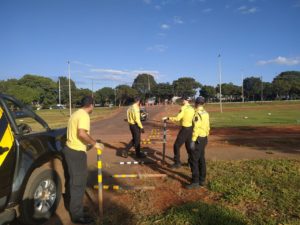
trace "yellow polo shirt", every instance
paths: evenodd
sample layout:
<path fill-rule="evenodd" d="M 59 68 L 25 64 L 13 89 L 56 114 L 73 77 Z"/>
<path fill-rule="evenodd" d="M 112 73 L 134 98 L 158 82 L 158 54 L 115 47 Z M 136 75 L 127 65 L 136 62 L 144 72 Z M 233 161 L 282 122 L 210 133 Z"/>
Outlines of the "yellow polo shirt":
<path fill-rule="evenodd" d="M 140 118 L 140 109 L 138 105 L 136 104 L 134 104 L 128 108 L 127 113 L 127 119 L 129 124 L 134 125 L 132 124 L 137 124 L 139 128 L 143 128 Z"/>
<path fill-rule="evenodd" d="M 90 119 L 89 115 L 85 110 L 81 109 L 78 110 L 72 114 L 68 122 L 67 133 L 67 140 L 66 145 L 70 148 L 74 150 L 81 151 L 85 151 L 87 150 L 87 146 L 78 138 L 78 129 L 83 129 L 87 131 L 89 134 L 90 130 Z"/>
<path fill-rule="evenodd" d="M 174 122 L 180 122 L 180 125 L 184 127 L 191 127 L 194 115 L 195 112 L 193 107 L 189 104 L 185 104 L 187 105 L 182 106 L 180 111 L 176 117 L 169 117 L 170 120 Z"/>
<path fill-rule="evenodd" d="M 195 115 L 193 119 L 194 124 L 192 137 L 192 141 L 196 141 L 198 137 L 206 137 L 209 135 L 210 129 L 209 114 L 204 110 L 205 109 L 201 106 L 196 109 L 195 110 Z"/>

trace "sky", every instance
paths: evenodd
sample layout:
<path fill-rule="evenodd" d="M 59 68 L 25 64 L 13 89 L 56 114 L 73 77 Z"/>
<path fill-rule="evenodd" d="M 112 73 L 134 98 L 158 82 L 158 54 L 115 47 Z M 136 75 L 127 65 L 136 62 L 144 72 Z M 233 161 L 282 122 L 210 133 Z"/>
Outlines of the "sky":
<path fill-rule="evenodd" d="M 221 74 L 223 84 L 231 82 L 241 86 L 242 77 L 256 76 L 261 78 L 266 82 L 271 82 L 275 76 L 284 71 L 300 70 L 300 0 L 152 0 L 13 0 L 0 0 L 0 80 L 19 78 L 26 74 L 33 74 L 45 76 L 57 81 L 59 76 L 68 76 L 69 64 L 71 77 L 79 88 L 99 89 L 105 86 L 114 87 L 120 84 L 131 85 L 135 77 L 141 73 L 151 73 L 157 82 L 172 82 L 181 77 L 192 77 L 204 85 L 217 85 Z"/>

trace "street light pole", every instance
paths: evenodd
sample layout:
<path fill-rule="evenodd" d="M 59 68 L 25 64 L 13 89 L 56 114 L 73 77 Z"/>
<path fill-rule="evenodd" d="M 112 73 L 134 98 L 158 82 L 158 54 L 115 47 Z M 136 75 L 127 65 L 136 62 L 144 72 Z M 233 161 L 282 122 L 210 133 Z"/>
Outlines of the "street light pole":
<path fill-rule="evenodd" d="M 219 53 L 218 57 L 219 61 L 218 59 L 219 65 L 219 92 L 220 106 L 220 110 L 221 114 L 223 112 L 222 105 L 222 89 L 221 85 L 222 87 L 221 81 L 222 83 L 221 76 L 221 56 Z"/>
<path fill-rule="evenodd" d="M 93 84 L 93 78 L 92 81 L 92 99 L 94 97 Z"/>
<path fill-rule="evenodd" d="M 71 80 L 70 65 L 70 61 L 66 62 L 68 63 L 68 68 L 69 82 L 69 112 L 71 118 L 72 110 L 71 95 Z"/>
<path fill-rule="evenodd" d="M 242 74 L 242 101 L 244 104 L 244 83 L 243 85 L 244 78 L 244 74 Z"/>
<path fill-rule="evenodd" d="M 59 104 L 61 107 L 61 89 L 60 78 L 58 78 L 59 88 Z"/>
<path fill-rule="evenodd" d="M 116 88 L 114 89 L 115 97 L 115 107 L 116 105 Z"/>
<path fill-rule="evenodd" d="M 261 75 L 261 101 L 263 101 L 263 79 Z"/>

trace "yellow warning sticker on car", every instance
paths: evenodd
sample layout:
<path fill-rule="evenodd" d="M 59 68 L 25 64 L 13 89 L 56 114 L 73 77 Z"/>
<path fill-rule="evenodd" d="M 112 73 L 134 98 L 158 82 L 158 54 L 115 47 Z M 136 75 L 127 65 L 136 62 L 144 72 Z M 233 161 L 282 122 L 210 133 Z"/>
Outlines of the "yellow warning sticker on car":
<path fill-rule="evenodd" d="M 1 107 L 0 108 L 0 167 L 1 167 L 6 158 L 8 154 L 12 148 L 14 141 L 14 137 L 12 133 L 11 127 Z"/>

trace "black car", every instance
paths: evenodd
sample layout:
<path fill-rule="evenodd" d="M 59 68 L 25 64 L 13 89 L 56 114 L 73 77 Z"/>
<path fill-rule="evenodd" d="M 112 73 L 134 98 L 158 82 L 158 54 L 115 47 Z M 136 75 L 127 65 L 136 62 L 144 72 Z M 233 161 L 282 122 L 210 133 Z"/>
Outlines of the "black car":
<path fill-rule="evenodd" d="M 66 128 L 58 129 L 51 129 L 46 122 L 29 108 L 24 105 L 19 101 L 11 96 L 5 95 L 0 93 L 0 225 L 4 224 L 15 219 L 18 214 L 18 220 L 24 224 L 39 224 L 43 223 L 53 215 L 58 205 L 63 190 L 64 174 L 61 152 L 64 146 L 66 137 Z"/>

